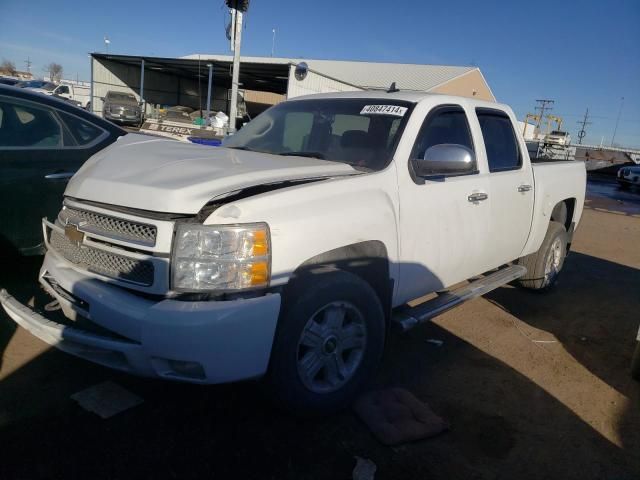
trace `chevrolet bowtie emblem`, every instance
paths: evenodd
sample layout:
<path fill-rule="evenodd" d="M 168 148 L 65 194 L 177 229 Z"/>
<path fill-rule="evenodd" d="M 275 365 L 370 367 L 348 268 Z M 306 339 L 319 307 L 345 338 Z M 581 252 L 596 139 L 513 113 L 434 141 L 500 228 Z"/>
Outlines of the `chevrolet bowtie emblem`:
<path fill-rule="evenodd" d="M 78 230 L 77 226 L 73 224 L 67 224 L 64 231 L 67 238 L 76 246 L 80 246 L 83 241 L 84 237 L 84 233 Z"/>

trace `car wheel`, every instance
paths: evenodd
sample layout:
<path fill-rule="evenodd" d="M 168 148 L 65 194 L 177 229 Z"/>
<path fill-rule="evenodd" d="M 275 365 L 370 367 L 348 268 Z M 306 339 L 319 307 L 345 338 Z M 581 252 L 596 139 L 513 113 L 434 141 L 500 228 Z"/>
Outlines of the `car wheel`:
<path fill-rule="evenodd" d="M 624 190 L 628 190 L 630 187 L 630 185 L 626 183 L 622 182 L 619 182 L 618 185 L 620 189 Z"/>
<path fill-rule="evenodd" d="M 640 381 L 640 341 L 638 341 L 632 358 L 631 367 L 631 375 L 635 380 Z"/>
<path fill-rule="evenodd" d="M 526 288 L 536 290 L 545 290 L 550 288 L 554 285 L 563 266 L 567 251 L 567 242 L 568 238 L 566 230 L 564 226 L 557 222 L 551 221 L 545 237 L 539 250 L 533 254 L 520 258 L 516 263 L 527 267 L 527 274 L 519 279 L 519 284 Z"/>
<path fill-rule="evenodd" d="M 320 273 L 310 274 L 287 290 L 273 348 L 269 371 L 266 382 L 272 397 L 279 406 L 299 414 L 318 414 L 329 413 L 346 407 L 375 372 L 382 356 L 385 338 L 385 318 L 380 300 L 370 285 L 355 275 L 339 270 L 326 270 Z"/>

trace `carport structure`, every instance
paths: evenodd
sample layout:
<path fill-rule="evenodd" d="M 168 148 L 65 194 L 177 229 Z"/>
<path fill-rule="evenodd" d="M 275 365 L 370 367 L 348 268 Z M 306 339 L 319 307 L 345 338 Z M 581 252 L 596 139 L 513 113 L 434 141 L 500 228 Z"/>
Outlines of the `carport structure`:
<path fill-rule="evenodd" d="M 147 114 L 151 105 L 182 105 L 197 109 L 219 111 L 228 111 L 229 91 L 231 87 L 231 62 L 201 58 L 171 58 L 93 53 L 91 61 L 91 85 L 92 111 L 98 114 L 102 112 L 102 99 L 109 90 L 113 90 L 132 93 L 142 102 L 147 105 Z M 286 94 L 291 67 L 289 62 L 248 62 L 242 61 L 239 83 L 254 114 L 270 105 L 282 100 Z"/>
<path fill-rule="evenodd" d="M 287 98 L 316 93 L 367 90 L 386 90 L 394 81 L 400 89 L 459 95 L 491 101 L 496 100 L 480 69 L 474 66 L 457 66 L 413 64 L 243 56 L 240 63 L 239 88 L 244 97 L 249 115 L 254 116 L 270 106 Z M 102 98 L 110 90 L 132 93 L 150 109 L 150 105 L 182 105 L 197 109 L 228 112 L 231 84 L 231 72 L 233 59 L 231 55 L 194 54 L 179 58 L 122 55 L 93 53 L 91 61 L 92 89 L 91 95 L 94 114 L 102 111 Z M 303 61 L 306 65 L 303 75 L 296 75 L 296 68 Z"/>

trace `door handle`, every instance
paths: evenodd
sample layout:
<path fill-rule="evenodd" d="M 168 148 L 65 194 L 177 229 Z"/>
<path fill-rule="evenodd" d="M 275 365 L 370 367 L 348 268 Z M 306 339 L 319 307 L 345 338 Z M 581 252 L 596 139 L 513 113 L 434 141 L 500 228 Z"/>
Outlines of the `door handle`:
<path fill-rule="evenodd" d="M 518 192 L 520 192 L 522 193 L 530 191 L 532 188 L 532 186 L 528 184 L 523 184 L 518 186 Z"/>
<path fill-rule="evenodd" d="M 48 174 L 44 176 L 45 179 L 50 180 L 68 179 L 72 177 L 75 173 L 76 172 L 58 172 L 54 173 Z"/>
<path fill-rule="evenodd" d="M 488 199 L 488 194 L 483 192 L 475 192 L 477 193 L 473 193 L 468 196 L 468 201 L 471 202 L 476 202 L 483 201 L 487 199 Z"/>

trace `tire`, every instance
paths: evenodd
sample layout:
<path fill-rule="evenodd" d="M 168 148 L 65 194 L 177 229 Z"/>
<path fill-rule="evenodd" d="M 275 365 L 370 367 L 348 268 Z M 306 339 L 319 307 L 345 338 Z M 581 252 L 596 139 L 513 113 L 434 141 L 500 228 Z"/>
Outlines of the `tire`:
<path fill-rule="evenodd" d="M 628 190 L 630 189 L 630 185 L 626 183 L 622 182 L 618 182 L 618 185 L 621 190 Z"/>
<path fill-rule="evenodd" d="M 348 406 L 355 396 L 374 374 L 382 357 L 385 340 L 385 318 L 380 300 L 370 285 L 355 275 L 339 270 L 326 270 L 320 273 L 306 275 L 286 291 L 271 358 L 270 367 L 265 382 L 269 393 L 277 406 L 300 415 L 312 415 L 325 414 L 340 410 Z"/>
<path fill-rule="evenodd" d="M 540 248 L 537 252 L 521 258 L 515 262 L 527 268 L 527 274 L 519 279 L 519 283 L 522 287 L 534 290 L 548 290 L 554 285 L 563 266 L 567 251 L 567 246 L 568 236 L 565 227 L 561 224 L 552 220 L 549 224 L 547 232 Z"/>
<path fill-rule="evenodd" d="M 631 367 L 631 374 L 632 378 L 640 382 L 640 341 L 638 341 L 632 358 Z"/>

